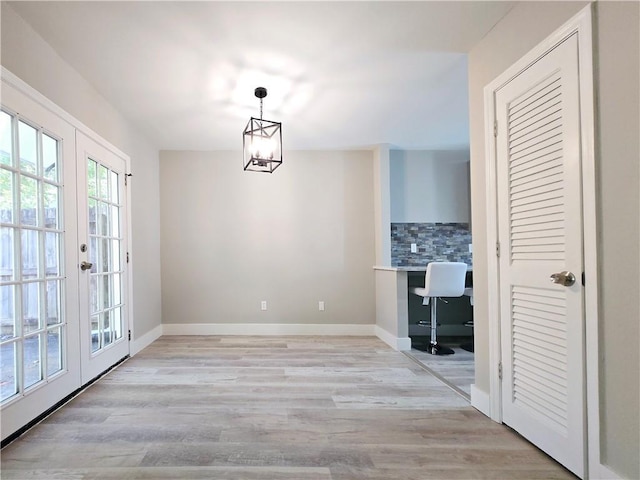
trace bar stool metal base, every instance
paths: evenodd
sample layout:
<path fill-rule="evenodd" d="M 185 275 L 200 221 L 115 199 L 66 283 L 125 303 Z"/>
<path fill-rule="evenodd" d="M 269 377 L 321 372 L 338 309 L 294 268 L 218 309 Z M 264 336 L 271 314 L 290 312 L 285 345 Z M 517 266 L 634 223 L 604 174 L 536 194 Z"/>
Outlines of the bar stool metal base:
<path fill-rule="evenodd" d="M 436 343 L 434 344 L 430 344 L 429 347 L 429 353 L 433 354 L 434 355 L 450 355 L 455 353 L 454 350 L 448 347 Z"/>
<path fill-rule="evenodd" d="M 472 341 L 468 343 L 461 344 L 460 347 L 462 349 L 469 352 L 474 353 L 474 343 L 473 338 Z M 463 323 L 464 327 L 469 327 L 472 329 L 471 332 L 472 337 L 473 337 L 473 331 L 474 324 L 473 320 L 470 320 Z"/>
<path fill-rule="evenodd" d="M 450 355 L 456 353 L 453 349 L 439 344 L 437 341 L 437 316 L 436 303 L 438 299 L 435 297 L 430 298 L 431 314 L 431 321 L 422 320 L 418 322 L 419 326 L 430 328 L 430 343 L 426 350 L 419 349 L 433 355 Z"/>

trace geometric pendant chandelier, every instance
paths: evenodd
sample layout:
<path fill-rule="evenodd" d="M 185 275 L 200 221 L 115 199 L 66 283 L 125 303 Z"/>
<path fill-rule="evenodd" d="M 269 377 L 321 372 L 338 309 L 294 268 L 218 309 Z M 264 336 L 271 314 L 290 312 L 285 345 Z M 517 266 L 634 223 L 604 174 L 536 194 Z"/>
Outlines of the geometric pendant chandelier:
<path fill-rule="evenodd" d="M 281 123 L 263 119 L 263 100 L 267 95 L 267 90 L 263 87 L 259 87 L 255 89 L 255 96 L 260 99 L 260 119 L 251 117 L 243 133 L 243 163 L 245 171 L 254 171 L 268 173 L 273 173 L 277 167 L 282 164 L 282 140 Z"/>

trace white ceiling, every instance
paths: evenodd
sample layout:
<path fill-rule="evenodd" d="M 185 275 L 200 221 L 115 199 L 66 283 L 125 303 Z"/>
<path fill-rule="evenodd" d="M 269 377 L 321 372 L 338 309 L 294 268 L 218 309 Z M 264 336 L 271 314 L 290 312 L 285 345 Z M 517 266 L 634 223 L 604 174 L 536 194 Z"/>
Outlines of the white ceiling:
<path fill-rule="evenodd" d="M 358 148 L 386 142 L 403 149 L 447 149 L 468 147 L 467 53 L 512 6 L 512 2 L 455 1 L 371 2 L 185 2 L 177 1 L 115 2 L 25 2 L 11 2 L 11 6 L 114 106 L 139 127 L 159 149 L 194 150 L 241 149 L 242 131 L 250 116 L 259 116 L 259 101 L 254 95 L 254 87 L 265 86 L 269 93 L 264 102 L 264 118 L 282 122 L 284 149 Z"/>

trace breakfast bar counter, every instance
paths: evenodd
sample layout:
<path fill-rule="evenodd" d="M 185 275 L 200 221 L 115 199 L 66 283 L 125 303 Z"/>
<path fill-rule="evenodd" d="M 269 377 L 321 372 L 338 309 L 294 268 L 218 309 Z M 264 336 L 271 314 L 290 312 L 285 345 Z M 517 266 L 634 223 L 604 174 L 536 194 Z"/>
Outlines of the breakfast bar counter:
<path fill-rule="evenodd" d="M 419 297 L 410 300 L 409 287 L 414 286 L 419 286 L 421 281 L 424 285 L 425 266 L 374 266 L 376 310 L 376 334 L 394 349 L 404 351 L 411 349 L 411 340 L 410 335 L 416 335 L 416 322 L 409 319 L 421 316 L 424 308 Z M 464 304 L 468 312 L 458 314 L 464 317 L 472 315 L 468 296 L 455 303 Z M 456 335 L 454 328 L 463 329 L 461 321 L 456 321 L 456 326 L 451 328 L 451 332 Z M 472 267 L 468 266 L 468 272 L 472 272 Z M 439 324 L 442 317 L 438 316 Z M 467 274 L 470 280 L 470 273 Z M 429 312 L 424 311 L 425 315 Z"/>

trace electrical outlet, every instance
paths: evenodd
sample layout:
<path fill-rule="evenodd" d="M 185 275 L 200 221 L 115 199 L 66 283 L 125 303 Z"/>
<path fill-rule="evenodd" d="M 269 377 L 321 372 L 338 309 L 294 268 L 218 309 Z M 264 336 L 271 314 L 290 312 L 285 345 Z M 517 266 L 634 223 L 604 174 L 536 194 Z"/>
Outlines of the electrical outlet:
<path fill-rule="evenodd" d="M 417 244 L 415 243 L 411 243 L 411 253 L 417 253 Z"/>
<path fill-rule="evenodd" d="M 261 309 L 262 311 L 266 311 L 267 309 L 267 301 L 262 301 L 261 304 Z"/>
<path fill-rule="evenodd" d="M 472 253 L 473 251 L 473 246 L 470 242 L 470 244 L 468 244 L 468 249 L 469 253 Z"/>
<path fill-rule="evenodd" d="M 319 301 L 318 303 L 318 307 L 319 311 L 324 311 L 325 309 L 325 302 L 323 301 Z"/>

